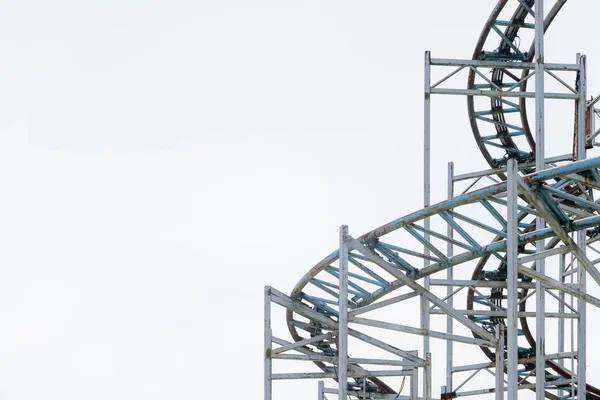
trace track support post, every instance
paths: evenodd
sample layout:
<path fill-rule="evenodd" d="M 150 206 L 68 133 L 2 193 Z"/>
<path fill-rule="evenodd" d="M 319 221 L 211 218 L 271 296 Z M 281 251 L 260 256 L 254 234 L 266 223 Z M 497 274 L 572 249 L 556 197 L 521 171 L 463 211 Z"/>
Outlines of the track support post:
<path fill-rule="evenodd" d="M 425 357 L 424 378 L 425 391 L 426 393 L 425 399 L 428 400 L 432 398 L 432 372 L 431 357 L 431 353 L 426 353 Z"/>
<path fill-rule="evenodd" d="M 518 251 L 518 210 L 517 161 L 513 159 L 508 161 L 507 199 L 508 203 L 507 218 L 507 249 L 506 253 L 507 263 L 507 284 L 508 288 L 507 311 L 507 362 L 508 400 L 516 400 L 518 396 L 518 328 L 517 324 L 518 288 Z"/>
<path fill-rule="evenodd" d="M 430 174 L 431 164 L 430 152 L 431 146 L 431 134 L 430 130 L 431 124 L 431 63 L 431 56 L 429 51 L 425 51 L 425 58 L 424 105 L 424 208 L 429 207 L 431 203 Z M 427 330 L 430 328 L 430 304 L 425 295 L 421 296 L 421 328 Z M 427 400 L 431 398 L 432 394 L 431 390 L 430 379 L 424 376 L 423 396 Z M 428 335 L 423 335 L 423 354 L 428 354 L 430 351 L 430 339 Z M 423 281 L 423 285 L 426 291 L 430 291 L 430 277 L 425 277 Z M 430 219 L 425 217 L 424 223 L 424 227 L 427 232 L 430 228 Z M 426 258 L 430 255 L 430 251 L 428 247 L 424 245 L 424 254 Z M 424 233 L 424 240 L 429 243 L 430 237 L 429 233 Z M 424 266 L 428 265 L 428 261 L 424 259 Z"/>
<path fill-rule="evenodd" d="M 272 400 L 272 361 L 271 357 L 272 343 L 271 314 L 271 290 L 270 286 L 265 286 L 264 293 L 264 350 L 265 354 L 264 375 L 264 400 Z"/>
<path fill-rule="evenodd" d="M 446 344 L 446 389 L 449 394 L 453 391 L 453 374 L 452 370 L 453 366 L 453 341 L 447 339 Z M 454 163 L 449 161 L 448 166 L 447 198 L 451 200 L 454 196 Z M 447 289 L 447 302 L 450 307 L 454 307 L 453 296 L 454 287 L 450 284 Z M 453 317 L 448 314 L 446 324 L 446 332 L 453 335 Z M 449 241 L 447 245 L 447 254 L 448 258 L 452 258 L 454 248 L 452 242 Z M 447 268 L 447 278 L 450 282 L 454 280 L 453 268 Z M 448 238 L 452 239 L 454 232 L 452 225 L 448 224 L 447 233 Z"/>
<path fill-rule="evenodd" d="M 418 394 L 418 368 L 414 367 L 412 367 L 410 393 L 409 395 L 411 400 L 417 400 L 419 399 Z M 417 351 L 409 351 L 412 355 L 416 356 L 418 355 Z"/>
<path fill-rule="evenodd" d="M 587 85 L 586 56 L 577 54 L 577 59 L 580 69 L 578 75 L 578 79 L 579 99 L 577 103 L 578 111 L 577 129 L 576 136 L 577 137 L 576 146 L 577 160 L 582 160 L 586 159 L 586 142 L 585 121 Z M 579 298 L 578 303 L 579 318 L 578 321 L 578 338 L 577 342 L 578 354 L 577 386 L 579 399 L 586 399 L 586 354 L 587 336 L 586 329 L 587 303 Z M 586 230 L 576 231 L 576 243 L 583 253 L 586 254 L 587 241 Z M 580 261 L 577 262 L 578 267 L 579 289 L 586 293 L 586 270 Z"/>
<path fill-rule="evenodd" d="M 342 225 L 340 229 L 339 264 L 339 307 L 338 328 L 339 332 L 338 337 L 338 369 L 339 399 L 347 399 L 348 363 L 348 226 Z"/>
<path fill-rule="evenodd" d="M 545 90 L 544 49 L 544 2 L 537 0 L 535 4 L 535 87 L 536 131 L 536 171 L 539 172 L 546 168 L 545 157 L 545 113 L 544 94 Z M 545 331 L 545 289 L 541 281 L 536 280 L 536 388 L 536 400 L 545 400 Z M 545 274 L 545 259 L 541 258 L 535 261 L 537 273 Z M 539 254 L 545 250 L 545 240 L 538 240 L 536 243 L 536 250 Z M 545 222 L 543 218 L 537 216 L 536 221 L 536 229 L 539 230 L 545 228 Z"/>
<path fill-rule="evenodd" d="M 496 356 L 495 363 L 496 361 L 495 372 L 496 381 L 495 394 L 495 400 L 504 400 L 504 333 L 502 325 L 498 324 L 496 331 L 496 337 L 498 341 L 496 348 Z"/>

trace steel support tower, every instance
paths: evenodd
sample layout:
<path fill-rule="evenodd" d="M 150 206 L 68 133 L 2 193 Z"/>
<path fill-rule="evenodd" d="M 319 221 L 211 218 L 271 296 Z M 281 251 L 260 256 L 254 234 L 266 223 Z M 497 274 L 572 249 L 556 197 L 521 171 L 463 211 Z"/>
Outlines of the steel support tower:
<path fill-rule="evenodd" d="M 308 270 L 288 296 L 270 286 L 265 287 L 264 400 L 276 399 L 273 389 L 275 381 L 303 379 L 314 380 L 316 399 L 446 399 L 471 396 L 501 399 L 600 399 L 600 389 L 586 381 L 586 322 L 588 307 L 600 307 L 600 299 L 590 294 L 588 285 L 600 286 L 600 158 L 586 158 L 586 151 L 596 146 L 595 122 L 600 113 L 594 106 L 600 97 L 588 99 L 586 57 L 578 54 L 573 63 L 551 63 L 544 60 L 544 34 L 567 1 L 558 0 L 546 11 L 541 0 L 498 0 L 477 42 L 471 60 L 433 58 L 425 52 L 424 113 L 424 208 L 354 238 L 345 225 L 339 229 L 339 248 Z M 431 205 L 431 99 L 442 95 L 465 96 L 471 131 L 490 169 L 457 175 L 451 162 L 448 167 L 447 200 Z M 563 154 L 546 154 L 546 99 L 558 99 L 573 119 L 574 131 L 563 133 L 573 139 Z M 273 333 L 271 315 L 273 303 L 284 309 L 289 334 Z M 529 39 L 531 46 L 524 52 L 520 45 Z"/>

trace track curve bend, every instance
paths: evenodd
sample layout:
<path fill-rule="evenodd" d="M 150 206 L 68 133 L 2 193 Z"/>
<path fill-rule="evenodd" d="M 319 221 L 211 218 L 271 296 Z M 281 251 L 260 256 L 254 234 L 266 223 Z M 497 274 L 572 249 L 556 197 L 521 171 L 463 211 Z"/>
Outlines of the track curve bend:
<path fill-rule="evenodd" d="M 501 287 L 493 283 L 506 281 L 506 207 L 507 183 L 501 182 L 469 192 L 402 217 L 364 234 L 357 239 L 373 257 L 353 249 L 349 255 L 349 308 L 355 322 L 368 325 L 374 322 L 358 315 L 420 294 L 423 287 L 420 280 L 450 268 L 471 271 L 471 281 L 487 282 L 487 289 L 478 290 L 475 286 L 468 288 L 466 311 L 457 321 L 472 332 L 473 340 L 456 335 L 451 340 L 477 345 L 490 360 L 496 358 L 492 344 L 498 329 L 505 329 L 502 303 L 506 298 Z M 535 251 L 535 240 L 547 239 L 547 249 L 563 255 L 572 249 L 569 233 L 586 229 L 590 245 L 600 239 L 600 207 L 596 200 L 600 191 L 600 159 L 590 159 L 557 167 L 537 173 L 531 168 L 522 168 L 523 183 L 530 188 L 521 193 L 522 203 L 519 207 L 519 255 L 524 260 Z M 471 129 L 482 155 L 492 168 L 502 167 L 510 157 L 527 164 L 535 159 L 535 142 L 528 123 L 524 98 L 517 104 L 493 96 L 483 109 L 473 96 L 467 96 L 467 106 Z M 338 316 L 339 287 L 335 282 L 339 276 L 338 251 L 323 259 L 303 276 L 290 294 L 291 298 L 300 302 L 323 317 L 318 320 L 287 310 L 287 326 L 294 340 L 299 341 L 333 332 Z M 532 21 L 534 0 L 498 0 L 476 44 L 473 60 L 531 62 L 536 51 L 532 43 L 524 53 L 520 47 L 522 37 L 531 37 L 535 27 Z M 524 262 L 523 269 L 519 269 L 521 326 L 522 335 L 530 347 L 519 348 L 519 362 L 525 371 L 530 371 L 535 358 L 535 341 L 527 321 L 531 313 L 527 309 L 528 290 L 536 279 L 535 262 Z M 577 394 L 576 384 L 568 381 L 575 375 L 566 366 L 549 360 L 546 364 L 546 398 L 559 399 L 559 393 Z M 492 70 L 490 83 L 478 83 L 476 71 L 470 70 L 466 89 L 488 88 L 492 90 L 520 82 L 529 74 L 526 69 L 519 78 L 501 67 Z M 398 393 L 389 385 L 377 378 L 355 378 L 348 387 L 368 389 L 368 393 L 391 394 Z M 335 341 L 325 338 L 305 346 L 312 353 L 330 357 L 338 355 Z M 544 29 L 548 28 L 567 1 L 558 0 L 546 16 Z M 537 216 L 554 219 L 560 226 L 538 230 L 534 229 Z M 588 384 L 586 398 L 600 400 L 600 390 Z M 499 316 L 492 318 L 478 318 L 478 307 L 487 311 L 496 310 Z M 336 371 L 334 362 L 315 362 L 324 371 Z M 430 298 L 441 309 L 444 299 Z M 423 221 L 428 218 L 434 228 L 426 229 Z M 448 250 L 448 245 L 461 250 L 456 254 Z M 355 363 L 349 367 L 360 371 L 361 366 Z M 512 15 L 508 20 L 500 20 L 500 15 Z M 412 333 L 398 325 L 396 330 Z M 358 337 L 358 333 L 351 330 L 350 336 Z M 456 237 L 448 234 L 449 229 L 456 233 Z M 524 82 L 518 90 L 526 91 Z"/>

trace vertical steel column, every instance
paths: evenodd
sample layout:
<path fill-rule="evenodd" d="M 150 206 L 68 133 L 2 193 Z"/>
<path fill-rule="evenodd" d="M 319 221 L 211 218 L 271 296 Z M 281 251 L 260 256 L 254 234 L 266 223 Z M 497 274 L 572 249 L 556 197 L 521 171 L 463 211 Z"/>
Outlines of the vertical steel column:
<path fill-rule="evenodd" d="M 586 56 L 578 54 L 578 63 L 580 67 L 579 74 L 579 97 L 577 105 L 578 106 L 577 137 L 577 156 L 578 160 L 582 160 L 586 158 L 585 137 L 585 119 L 587 88 Z M 577 386 L 579 399 L 586 399 L 586 346 L 587 342 L 586 327 L 587 305 L 585 301 L 578 300 L 579 319 L 578 320 L 578 339 L 577 343 L 578 357 L 578 372 L 577 376 L 578 382 Z M 580 261 L 578 264 L 578 270 L 580 290 L 586 292 L 586 272 Z M 584 230 L 576 232 L 577 245 L 585 255 L 586 249 L 586 232 Z"/>
<path fill-rule="evenodd" d="M 432 376 L 431 353 L 426 353 L 425 356 L 424 379 L 425 388 L 425 392 L 427 395 L 426 399 L 427 399 L 431 398 L 432 390 Z"/>
<path fill-rule="evenodd" d="M 590 114 L 589 121 L 589 131 L 591 135 L 594 135 L 596 131 L 595 120 L 596 122 L 596 117 L 595 108 L 593 102 L 591 102 L 589 108 L 589 116 Z M 595 138 L 591 140 L 592 146 L 596 142 Z M 598 95 L 597 99 L 600 98 Z"/>
<path fill-rule="evenodd" d="M 324 381 L 319 381 L 318 384 L 318 400 L 323 400 L 325 399 L 324 392 Z"/>
<path fill-rule="evenodd" d="M 430 196 L 430 148 L 431 142 L 430 133 L 431 89 L 431 77 L 430 52 L 426 50 L 425 55 L 424 110 L 424 208 L 428 207 L 431 201 Z M 425 296 L 421 296 L 421 328 L 429 331 L 429 319 L 430 315 L 429 308 L 429 303 Z M 426 354 L 430 352 L 430 339 L 428 335 L 423 335 L 423 353 Z M 428 379 L 424 376 L 424 392 L 423 397 L 427 400 L 431 399 L 431 387 L 427 390 Z M 430 288 L 430 279 L 428 275 L 423 282 L 424 287 L 428 292 Z M 424 226 L 426 230 L 430 230 L 430 219 L 425 217 Z M 424 245 L 424 255 L 428 257 L 430 250 Z M 424 237 L 425 241 L 429 242 L 430 235 L 425 232 Z M 424 259 L 424 265 L 428 265 L 428 260 Z"/>
<path fill-rule="evenodd" d="M 496 348 L 495 360 L 496 364 L 495 369 L 496 379 L 495 396 L 496 400 L 504 400 L 504 333 L 501 324 L 498 324 L 496 330 L 496 337 L 498 341 Z"/>
<path fill-rule="evenodd" d="M 430 52 L 426 50 L 425 55 L 424 89 L 424 206 L 426 207 L 430 205 L 430 134 L 431 110 L 431 59 Z"/>
<path fill-rule="evenodd" d="M 536 132 L 536 170 L 539 171 L 545 169 L 545 134 L 544 101 L 545 81 L 544 77 L 545 73 L 544 68 L 544 14 L 543 1 L 535 1 L 535 86 Z"/>
<path fill-rule="evenodd" d="M 414 367 L 412 369 L 410 392 L 409 396 L 411 400 L 417 400 L 419 399 L 418 394 L 418 368 Z"/>
<path fill-rule="evenodd" d="M 536 171 L 541 171 L 545 169 L 545 118 L 544 95 L 545 89 L 544 80 L 545 76 L 544 65 L 544 2 L 541 0 L 535 0 L 535 73 L 536 79 L 535 98 L 536 120 Z M 536 400 L 545 400 L 545 290 L 541 282 L 537 279 L 536 284 Z M 536 260 L 536 271 L 545 275 L 545 261 L 543 258 Z M 536 217 L 536 229 L 539 230 L 545 228 L 545 221 L 540 217 Z M 545 247 L 545 240 L 540 240 L 536 242 L 536 252 L 542 252 Z"/>
<path fill-rule="evenodd" d="M 570 362 L 570 371 L 576 371 L 575 356 L 574 352 L 576 351 L 575 333 L 576 331 L 574 323 L 574 318 L 570 318 L 570 349 L 571 353 Z M 570 263 L 571 269 L 569 275 L 569 282 L 571 285 L 575 285 L 574 275 L 579 275 L 577 271 L 574 266 L 575 262 L 573 253 L 571 251 L 570 258 Z M 571 399 L 576 399 L 576 391 L 577 381 L 579 378 L 579 372 L 577 375 L 572 378 L 571 387 Z M 574 297 L 570 295 L 570 305 L 572 309 L 574 305 Z M 571 237 L 573 238 L 574 234 L 572 232 Z M 579 311 L 579 302 L 577 308 Z M 579 324 L 579 319 L 577 323 Z"/>
<path fill-rule="evenodd" d="M 264 297 L 264 343 L 265 359 L 264 372 L 265 376 L 264 387 L 264 400 L 272 400 L 272 380 L 271 382 L 272 370 L 271 350 L 272 342 L 271 317 L 271 311 L 270 286 L 265 286 Z"/>
<path fill-rule="evenodd" d="M 586 302 L 582 300 L 578 300 L 578 309 L 579 313 L 577 339 L 577 382 L 578 398 L 586 400 L 586 382 L 587 378 L 586 373 L 586 349 L 587 335 L 586 330 L 587 306 Z M 582 292 L 586 292 L 586 272 L 579 261 L 578 263 L 579 288 Z M 576 232 L 579 243 L 585 243 L 585 231 Z M 585 250 L 585 245 L 581 249 Z"/>
<path fill-rule="evenodd" d="M 453 379 L 452 375 L 453 359 L 453 340 L 446 340 L 446 387 L 447 393 L 451 393 L 453 390 Z M 448 191 L 447 195 L 449 200 L 454 197 L 454 162 L 448 162 Z M 447 302 L 450 307 L 453 307 L 453 299 L 452 295 L 453 291 L 453 286 L 447 286 L 447 294 L 448 298 Z M 453 317 L 449 315 L 447 317 L 447 326 L 446 331 L 449 335 L 453 333 Z M 450 259 L 453 255 L 453 244 L 448 241 L 447 248 L 447 257 Z M 453 237 L 453 228 L 449 223 L 447 226 L 447 236 L 452 239 Z M 453 268 L 447 268 L 447 278 L 449 281 L 453 280 Z"/>
<path fill-rule="evenodd" d="M 507 249 L 506 253 L 507 261 L 507 340 L 507 360 L 508 400 L 516 400 L 518 397 L 518 335 L 517 316 L 518 294 L 518 262 L 517 258 L 518 242 L 518 222 L 517 218 L 518 212 L 517 161 L 513 159 L 508 161 L 507 168 L 508 177 L 507 182 Z"/>
<path fill-rule="evenodd" d="M 338 321 L 339 325 L 338 342 L 338 379 L 339 387 L 338 394 L 340 399 L 347 399 L 348 350 L 348 226 L 342 225 L 340 229 L 339 264 L 339 314 Z"/>
<path fill-rule="evenodd" d="M 565 317 L 558 318 L 558 352 L 561 353 L 565 351 Z M 559 280 L 562 285 L 567 284 L 566 279 L 566 254 L 561 254 L 559 257 L 559 273 L 560 275 Z M 558 312 L 563 315 L 565 311 L 565 293 L 562 289 L 559 293 L 559 299 Z M 562 366 L 564 366 L 564 359 L 560 358 L 557 362 Z"/>
<path fill-rule="evenodd" d="M 565 318 L 561 316 L 558 320 L 558 352 L 561 353 L 565 351 Z M 560 254 L 559 259 L 559 280 L 561 284 L 566 284 L 566 254 Z M 559 292 L 559 298 L 558 311 L 561 315 L 565 313 L 565 293 L 562 289 Z M 564 367 L 564 358 L 559 358 L 558 362 L 561 367 Z M 558 392 L 559 396 L 564 395 L 565 391 L 559 390 Z"/>
<path fill-rule="evenodd" d="M 587 108 L 587 102 L 586 98 L 587 94 L 587 79 L 586 56 L 584 55 L 577 54 L 577 64 L 579 65 L 578 78 L 578 91 L 579 97 L 577 101 L 577 117 L 578 119 L 576 124 L 577 128 L 576 137 L 576 160 L 582 160 L 586 158 L 586 150 L 585 143 L 586 145 L 585 115 Z"/>

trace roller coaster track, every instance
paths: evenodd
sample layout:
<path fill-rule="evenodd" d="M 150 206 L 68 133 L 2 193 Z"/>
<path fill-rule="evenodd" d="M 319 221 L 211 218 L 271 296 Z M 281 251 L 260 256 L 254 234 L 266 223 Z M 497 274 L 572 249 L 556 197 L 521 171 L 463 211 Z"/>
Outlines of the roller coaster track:
<path fill-rule="evenodd" d="M 520 99 L 519 104 L 511 104 L 499 98 L 492 99 L 490 110 L 476 111 L 473 96 L 468 96 L 468 110 L 472 131 L 482 154 L 491 167 L 496 167 L 505 164 L 508 158 L 516 158 L 522 161 L 529 161 L 535 158 L 535 141 L 528 122 L 525 99 Z M 533 13 L 534 0 L 520 1 L 510 21 L 502 21 L 497 18 L 507 5 L 508 0 L 500 0 L 487 21 L 478 41 L 473 56 L 473 60 L 495 60 L 532 62 L 535 52 L 535 47 L 533 42 L 528 51 L 523 52 L 514 44 L 521 30 L 535 30 L 535 24 L 525 22 L 527 17 Z M 528 75 L 529 71 L 524 69 L 521 77 L 516 77 L 502 68 L 497 68 L 492 71 L 491 83 L 484 85 L 476 85 L 475 81 L 476 75 L 475 71 L 470 71 L 467 85 L 468 89 L 487 87 L 506 87 L 505 78 L 518 82 Z M 544 31 L 546 31 L 567 0 L 563 0 L 556 2 L 545 18 Z M 490 38 L 492 32 L 497 33 L 501 38 L 499 46 L 492 51 L 485 51 L 484 47 Z M 480 123 L 495 127 L 495 132 L 490 135 L 481 135 Z M 520 149 L 514 140 L 519 137 L 526 138 L 525 149 Z M 510 114 L 517 114 L 521 117 L 517 123 L 507 123 Z M 525 91 L 527 86 L 527 80 L 519 86 L 521 91 Z M 501 158 L 495 158 L 493 154 L 499 152 L 505 155 Z M 505 27 L 504 33 L 500 31 L 501 27 Z"/>
<path fill-rule="evenodd" d="M 506 330 L 506 307 L 508 184 L 502 169 L 511 158 L 519 162 L 518 248 L 519 266 L 519 343 L 520 385 L 531 390 L 544 390 L 545 397 L 553 399 L 578 395 L 576 373 L 559 360 L 547 359 L 544 372 L 534 371 L 536 343 L 527 319 L 536 317 L 527 302 L 536 281 L 599 308 L 600 300 L 577 288 L 539 273 L 535 270 L 536 242 L 545 238 L 546 248 L 540 252 L 550 256 L 569 256 L 573 275 L 576 261 L 599 286 L 600 276 L 596 268 L 600 258 L 590 260 L 573 239 L 573 233 L 584 230 L 588 240 L 582 245 L 592 254 L 599 255 L 600 231 L 600 158 L 557 164 L 545 171 L 535 171 L 535 139 L 529 126 L 525 98 L 512 102 L 501 96 L 485 97 L 486 104 L 469 94 L 467 101 L 469 121 L 476 142 L 484 158 L 495 171 L 496 183 L 469 191 L 385 224 L 353 240 L 348 256 L 348 316 L 353 324 L 449 340 L 477 347 L 493 362 L 499 351 L 506 352 L 506 344 L 497 342 L 500 332 Z M 340 286 L 337 282 L 340 271 L 339 251 L 334 251 L 307 272 L 288 296 L 274 290 L 270 293 L 277 302 L 286 307 L 288 328 L 294 341 L 303 344 L 299 351 L 311 355 L 314 362 L 323 372 L 337 376 L 335 359 L 338 354 L 336 336 L 339 313 Z M 520 37 L 534 31 L 534 0 L 499 0 L 485 24 L 474 51 L 472 59 L 510 65 L 531 63 L 535 53 L 534 44 L 522 52 Z M 419 296 L 426 297 L 435 313 L 447 315 L 471 332 L 470 336 L 444 332 L 436 332 L 402 325 L 402 320 L 387 322 L 361 316 Z M 525 93 L 530 70 L 521 67 L 519 76 L 512 69 L 499 66 L 491 69 L 489 78 L 471 67 L 467 81 L 467 90 L 518 90 Z M 445 300 L 428 291 L 427 285 L 441 283 L 436 274 L 449 269 L 471 276 L 463 285 L 466 292 L 466 309 L 456 310 Z M 399 393 L 380 377 L 359 377 L 364 369 L 358 359 L 351 359 L 349 368 L 357 377 L 348 379 L 348 390 L 357 398 L 388 398 Z M 349 336 L 381 350 L 397 355 L 409 363 L 424 363 L 424 359 L 357 330 L 349 329 Z M 544 32 L 567 1 L 559 0 L 545 16 Z M 600 389 L 588 384 L 585 398 L 600 400 Z M 537 389 L 531 380 L 540 373 L 545 375 L 546 389 Z M 548 225 L 543 229 L 536 229 L 536 217 L 542 217 Z M 559 319 L 570 312 L 563 310 L 555 313 Z M 574 306 L 565 305 L 576 315 Z M 502 21 L 500 15 L 513 15 Z M 282 348 L 293 344 L 281 342 Z"/>

